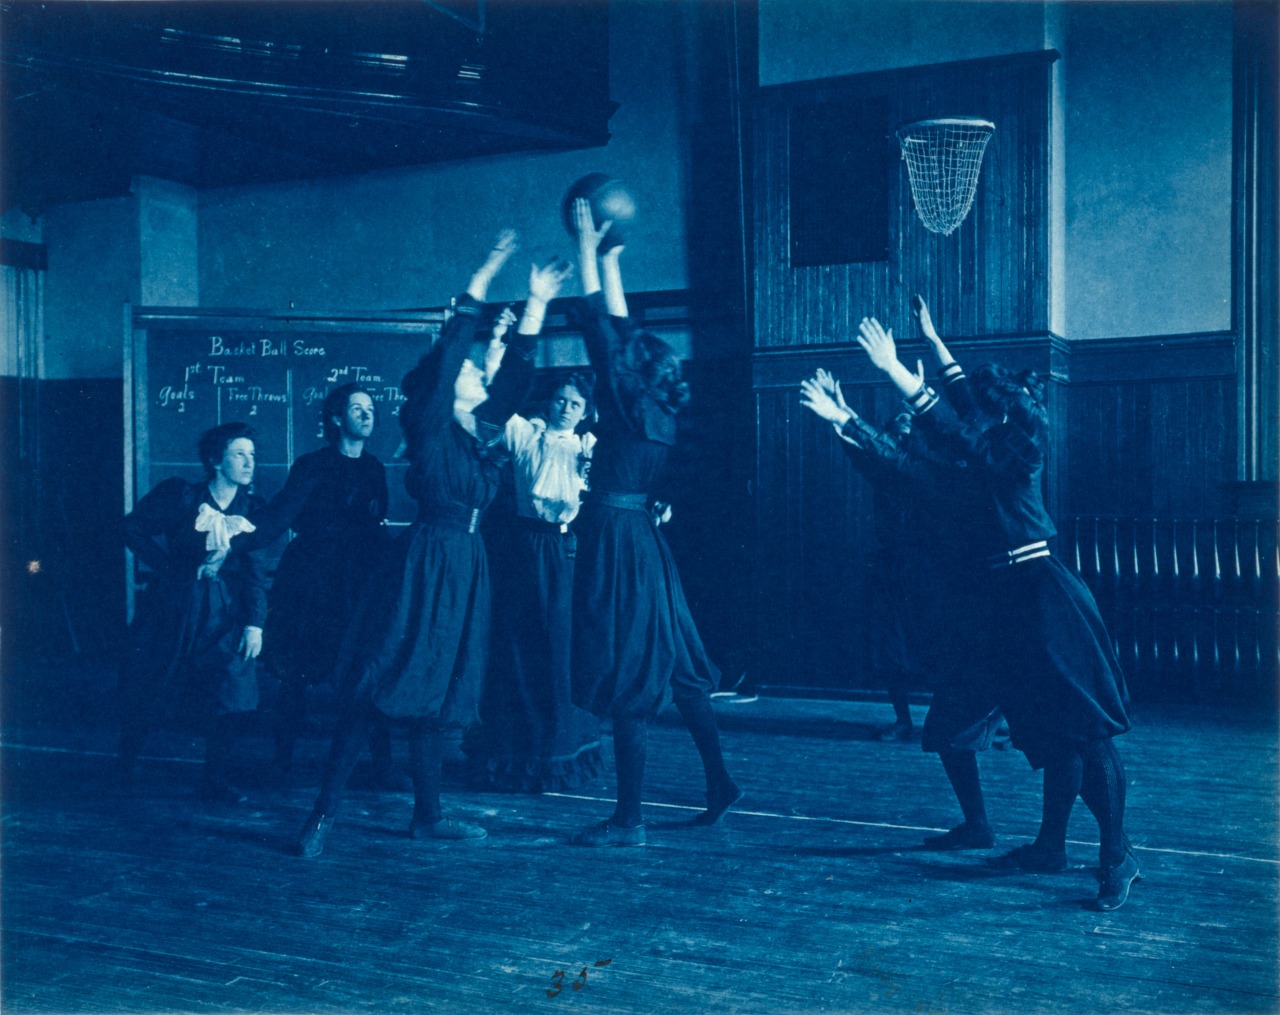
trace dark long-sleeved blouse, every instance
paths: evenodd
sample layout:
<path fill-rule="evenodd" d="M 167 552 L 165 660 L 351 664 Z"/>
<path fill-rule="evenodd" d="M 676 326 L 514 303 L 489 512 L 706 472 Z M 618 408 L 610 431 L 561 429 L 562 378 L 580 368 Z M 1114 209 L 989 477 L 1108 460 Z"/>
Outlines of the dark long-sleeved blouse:
<path fill-rule="evenodd" d="M 319 543 L 352 540 L 375 545 L 389 506 L 385 466 L 368 452 L 354 458 L 344 455 L 335 444 L 324 448 L 299 456 L 292 465 L 284 487 L 252 520 L 257 527 L 253 540 L 253 545 L 267 545 L 291 528 L 299 540 Z"/>
<path fill-rule="evenodd" d="M 591 483 L 594 490 L 624 493 L 649 493 L 662 472 L 677 438 L 675 413 L 653 396 L 638 374 L 620 367 L 619 358 L 638 327 L 628 318 L 609 316 L 602 294 L 595 293 L 574 303 L 576 318 L 583 331 L 588 356 L 596 375 L 596 398 L 599 421 L 592 429 L 598 438 L 592 461 Z"/>
<path fill-rule="evenodd" d="M 476 433 L 473 437 L 454 418 L 455 382 L 476 336 L 481 303 L 464 294 L 456 300 L 456 309 L 435 345 L 404 378 L 401 388 L 407 399 L 399 412 L 410 466 L 405 481 L 407 491 L 419 504 L 420 517 L 428 518 L 437 507 L 486 508 L 492 500 L 498 488 L 498 470 L 486 451 L 501 440 L 506 420 L 515 413 L 530 390 L 534 377 L 533 356 L 537 337 L 509 332 L 505 357 L 488 390 L 488 398 L 475 409 Z"/>
<path fill-rule="evenodd" d="M 975 410 L 967 379 L 958 369 L 950 373 L 946 387 L 949 399 L 942 401 L 928 385 L 909 401 L 915 420 L 932 445 L 966 461 L 984 483 L 989 500 L 992 524 L 980 530 L 982 554 L 994 554 L 1053 537 L 1057 531 L 1044 505 L 1042 492 L 1046 457 L 1047 435 L 1042 418 L 1025 413 L 1012 413 L 1004 421 L 985 425 Z"/>
<path fill-rule="evenodd" d="M 241 488 L 225 510 L 218 507 L 205 482 L 193 483 L 175 477 L 164 481 L 138 501 L 133 510 L 124 520 L 125 545 L 155 574 L 159 595 L 196 583 L 198 571 L 209 555 L 206 545 L 207 533 L 195 530 L 195 522 L 202 503 L 224 514 L 251 518 L 262 506 L 261 500 Z M 218 577 L 233 590 L 240 621 L 246 626 L 262 627 L 265 619 L 267 581 L 248 542 L 241 535 L 232 537 L 229 550 L 218 571 Z"/>

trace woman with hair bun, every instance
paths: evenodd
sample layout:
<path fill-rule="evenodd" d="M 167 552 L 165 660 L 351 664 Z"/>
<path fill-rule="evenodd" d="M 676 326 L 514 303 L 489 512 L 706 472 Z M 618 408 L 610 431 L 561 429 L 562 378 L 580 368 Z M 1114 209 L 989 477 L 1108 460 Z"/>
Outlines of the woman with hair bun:
<path fill-rule="evenodd" d="M 710 697 L 720 674 L 706 653 L 686 601 L 674 560 L 658 525 L 662 512 L 654 511 L 650 496 L 676 441 L 676 415 L 691 397 L 672 348 L 658 337 L 640 329 L 629 319 L 619 266 L 620 244 L 598 253 L 609 224 L 596 229 L 588 202 L 579 198 L 574 207 L 584 299 L 578 306 L 589 358 L 597 376 L 596 393 L 599 417 L 589 493 L 580 518 L 574 594 L 573 671 L 574 701 L 598 717 L 611 717 L 617 776 L 617 804 L 611 817 L 581 830 L 572 841 L 589 846 L 633 846 L 645 843 L 641 803 L 648 723 L 672 697 L 692 735 L 706 773 L 707 808 L 692 820 L 701 826 L 715 823 L 742 794 L 725 767 Z"/>
<path fill-rule="evenodd" d="M 440 799 L 445 733 L 476 723 L 491 629 L 489 568 L 479 522 L 497 490 L 498 468 L 492 456 L 507 421 L 528 395 L 533 379 L 533 358 L 547 303 L 557 295 L 570 266 L 557 262 L 530 268 L 528 300 L 501 368 L 491 373 L 486 343 L 476 340 L 477 323 L 490 282 L 516 249 L 515 233 L 504 230 L 460 297 L 437 342 L 403 379 L 400 418 L 409 466 L 404 484 L 418 505 L 418 514 L 363 597 L 336 668 L 347 705 L 333 737 L 320 792 L 296 843 L 299 855 L 319 856 L 334 822 L 348 778 L 378 715 L 407 721 L 415 805 L 408 833 L 414 839 L 459 840 L 485 837 L 483 827 L 443 816 Z"/>
<path fill-rule="evenodd" d="M 197 444 L 206 479 L 192 483 L 177 477 L 165 480 L 140 499 L 124 521 L 125 544 L 153 572 L 130 629 L 128 648 L 121 677 L 122 731 L 116 770 L 120 783 L 131 786 L 136 761 L 151 729 L 169 713 L 209 721 L 200 796 L 207 803 L 234 804 L 245 798 L 227 777 L 229 756 L 243 716 L 257 709 L 259 693 L 255 661 L 261 650 L 266 604 L 266 579 L 245 535 L 255 529 L 249 520 L 262 501 L 249 492 L 255 466 L 255 431 L 245 423 L 229 422 L 204 432 Z"/>
<path fill-rule="evenodd" d="M 908 401 L 921 431 L 932 443 L 966 461 L 970 480 L 984 492 L 987 510 L 973 522 L 969 537 L 976 581 L 973 593 L 987 615 L 976 632 L 978 660 L 991 666 L 991 684 L 1009 725 L 1012 742 L 1044 776 L 1042 824 L 1036 840 L 993 860 L 999 867 L 1044 872 L 1065 870 L 1067 824 L 1077 795 L 1083 799 L 1095 818 L 1100 832 L 1098 909 L 1113 910 L 1124 903 L 1140 871 L 1123 826 L 1126 790 L 1125 770 L 1113 738 L 1129 730 L 1127 687 L 1096 603 L 1080 577 L 1052 555 L 1048 541 L 1057 533 L 1043 503 L 1042 484 L 1048 449 L 1048 420 L 1034 375 L 1014 373 L 997 364 L 983 364 L 969 380 L 935 331 L 927 306 L 917 297 L 915 307 L 924 335 L 937 356 L 948 398 L 942 402 L 927 384 L 898 361 L 893 336 L 873 319 L 862 319 L 857 340 Z"/>

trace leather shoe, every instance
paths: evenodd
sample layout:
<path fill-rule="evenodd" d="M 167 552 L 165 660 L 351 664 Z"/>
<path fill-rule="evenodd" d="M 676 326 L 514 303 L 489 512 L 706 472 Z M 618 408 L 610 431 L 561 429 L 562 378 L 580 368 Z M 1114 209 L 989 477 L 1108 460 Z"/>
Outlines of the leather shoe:
<path fill-rule="evenodd" d="M 924 848 L 933 851 L 949 851 L 971 849 L 989 849 L 995 845 L 995 837 L 989 825 L 971 825 L 965 822 L 945 833 L 924 838 Z"/>
<path fill-rule="evenodd" d="M 708 793 L 708 808 L 692 818 L 692 824 L 700 826 L 709 826 L 715 824 L 731 806 L 741 800 L 743 792 L 736 784 L 731 781 L 713 793 Z"/>
<path fill-rule="evenodd" d="M 1098 910 L 1111 911 L 1120 908 L 1127 900 L 1132 883 L 1141 880 L 1142 875 L 1136 859 L 1131 850 L 1126 849 L 1124 857 L 1118 864 L 1101 866 L 1099 872 L 1100 885 L 1096 903 Z"/>
<path fill-rule="evenodd" d="M 312 812 L 302 830 L 297 841 L 295 849 L 298 855 L 307 858 L 313 858 L 318 856 L 322 853 L 327 836 L 334 823 L 334 816 Z"/>
<path fill-rule="evenodd" d="M 992 867 L 1008 870 L 1018 870 L 1045 873 L 1063 872 L 1067 867 L 1066 850 L 1054 850 L 1033 842 L 1016 847 L 1003 854 L 991 858 L 987 861 Z"/>
<path fill-rule="evenodd" d="M 414 820 L 410 826 L 410 837 L 416 839 L 456 840 L 479 839 L 487 838 L 487 832 L 483 827 L 452 819 L 441 819 L 433 822 Z"/>
<path fill-rule="evenodd" d="M 646 841 L 645 828 L 643 824 L 632 827 L 624 827 L 613 824 L 607 820 L 586 827 L 571 837 L 571 844 L 596 847 L 605 846 L 635 846 L 644 845 Z"/>

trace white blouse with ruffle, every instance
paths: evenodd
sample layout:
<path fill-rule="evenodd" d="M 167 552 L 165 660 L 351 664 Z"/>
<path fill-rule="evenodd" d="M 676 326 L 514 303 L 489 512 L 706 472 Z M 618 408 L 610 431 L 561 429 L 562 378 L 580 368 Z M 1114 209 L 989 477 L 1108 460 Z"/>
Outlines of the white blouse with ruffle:
<path fill-rule="evenodd" d="M 504 443 L 513 456 L 517 513 L 522 516 L 559 524 L 570 523 L 579 511 L 581 494 L 587 487 L 587 471 L 595 439 L 594 434 L 579 435 L 572 431 L 549 431 L 544 420 L 512 416 L 507 422 L 504 433 Z"/>

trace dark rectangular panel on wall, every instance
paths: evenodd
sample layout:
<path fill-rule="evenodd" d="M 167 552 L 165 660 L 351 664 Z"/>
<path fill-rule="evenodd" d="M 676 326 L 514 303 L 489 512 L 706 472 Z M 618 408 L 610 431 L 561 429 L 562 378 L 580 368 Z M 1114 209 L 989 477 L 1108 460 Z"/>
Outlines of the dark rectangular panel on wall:
<path fill-rule="evenodd" d="M 791 241 L 790 258 L 793 268 L 887 260 L 889 255 L 889 185 L 890 169 L 887 102 L 881 99 L 855 104 L 831 103 L 795 107 L 790 116 L 788 209 Z"/>
<path fill-rule="evenodd" d="M 910 296 L 923 293 L 943 334 L 973 337 L 1030 335 L 1048 330 L 1049 71 L 1057 54 L 1049 51 L 1009 57 L 903 69 L 777 86 L 761 90 L 756 117 L 756 346 L 760 348 L 849 340 L 857 320 L 870 313 L 901 333 L 910 333 Z M 793 263 L 796 188 L 794 144 L 802 126 L 819 114 L 831 117 L 883 117 L 878 129 L 860 128 L 892 139 L 897 126 L 920 119 L 965 115 L 991 120 L 997 127 L 985 155 L 973 207 L 962 225 L 949 237 L 927 232 L 914 210 L 905 164 L 895 157 L 885 185 L 889 247 L 887 260 L 806 265 Z"/>

